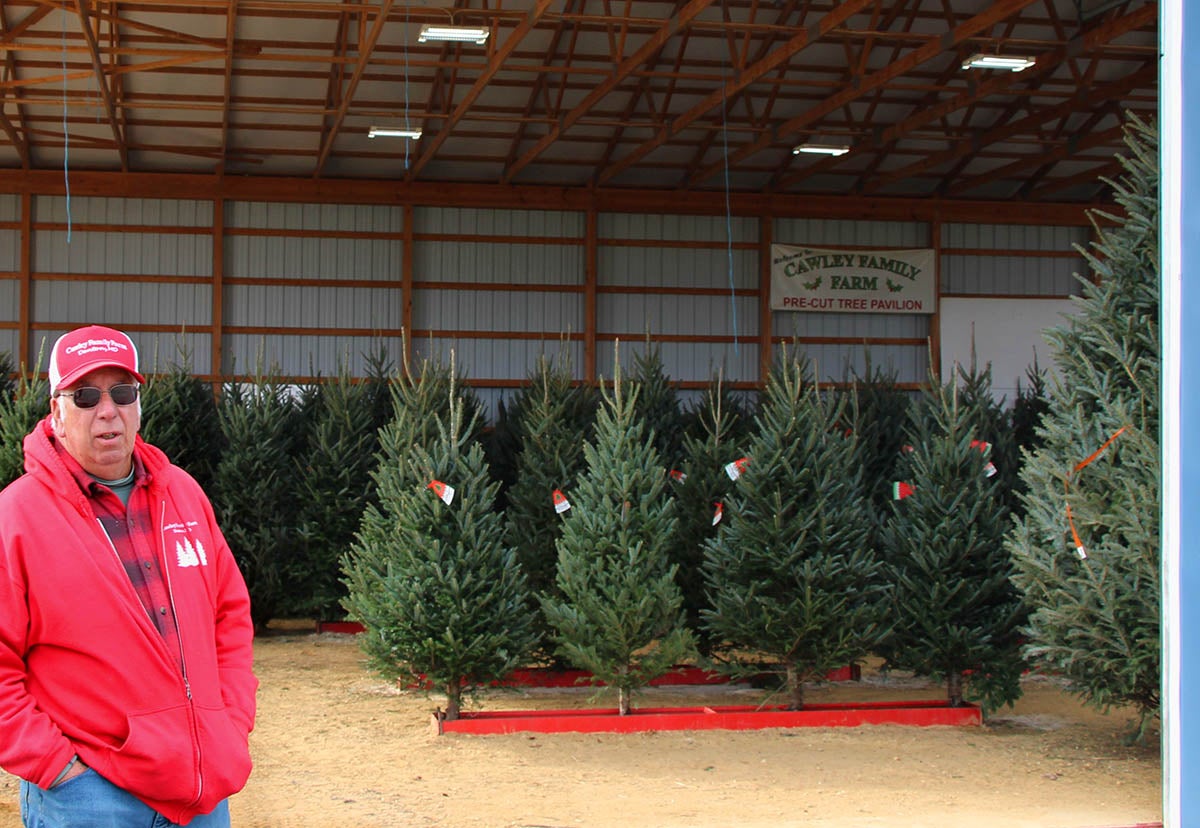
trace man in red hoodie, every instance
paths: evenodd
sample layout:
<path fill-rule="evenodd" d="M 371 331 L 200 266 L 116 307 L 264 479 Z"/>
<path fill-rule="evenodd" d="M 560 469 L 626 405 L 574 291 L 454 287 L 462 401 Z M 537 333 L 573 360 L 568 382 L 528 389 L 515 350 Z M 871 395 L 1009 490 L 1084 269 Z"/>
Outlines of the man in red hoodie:
<path fill-rule="evenodd" d="M 135 345 L 126 334 L 103 326 L 86 326 L 67 333 L 55 343 L 50 362 L 50 412 L 24 440 L 25 474 L 0 493 L 0 767 L 21 778 L 21 810 L 25 826 L 72 828 L 187 825 L 210 828 L 230 825 L 227 797 L 244 787 L 252 766 L 247 742 L 254 723 L 257 681 L 252 671 L 252 626 L 246 587 L 208 500 L 194 479 L 139 437 L 141 376 Z"/>

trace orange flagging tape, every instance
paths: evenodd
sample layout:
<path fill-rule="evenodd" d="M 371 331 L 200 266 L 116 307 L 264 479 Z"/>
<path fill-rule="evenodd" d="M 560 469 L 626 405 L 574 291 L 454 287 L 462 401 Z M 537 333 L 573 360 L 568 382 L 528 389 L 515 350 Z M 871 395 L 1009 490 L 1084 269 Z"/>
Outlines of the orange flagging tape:
<path fill-rule="evenodd" d="M 1079 472 L 1100 456 L 1129 426 L 1123 426 L 1118 430 L 1098 449 L 1074 467 L 1071 473 L 1067 474 L 1064 484 L 1065 494 L 1069 494 L 1070 476 Z M 1075 551 L 1082 560 L 1087 558 L 1087 552 L 1079 536 L 1074 523 L 1068 498 L 1066 505 L 1066 515 L 1075 545 Z"/>

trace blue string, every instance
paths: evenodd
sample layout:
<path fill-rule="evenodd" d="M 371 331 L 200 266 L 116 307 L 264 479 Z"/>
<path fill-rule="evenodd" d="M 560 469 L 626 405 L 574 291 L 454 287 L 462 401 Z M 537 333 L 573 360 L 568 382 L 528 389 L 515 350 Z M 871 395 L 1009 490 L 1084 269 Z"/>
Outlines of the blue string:
<path fill-rule="evenodd" d="M 409 56 L 408 49 L 409 27 L 409 6 L 405 5 L 404 47 L 404 102 L 405 129 L 411 129 L 409 117 Z M 405 158 L 404 167 L 406 171 L 409 167 L 409 151 L 411 139 L 406 137 L 404 142 L 405 150 Z"/>
<path fill-rule="evenodd" d="M 725 91 L 726 87 L 724 80 L 725 74 L 723 69 L 722 90 L 722 131 L 724 158 L 725 201 L 727 241 L 728 270 L 734 342 L 734 355 L 738 356 L 738 331 L 732 240 L 732 228 L 730 198 L 729 158 L 727 128 L 727 103 Z"/>
<path fill-rule="evenodd" d="M 66 14 L 64 13 L 62 18 L 63 22 L 61 35 L 62 41 L 62 63 L 63 77 L 62 86 L 64 153 L 64 160 L 63 165 L 66 196 L 67 244 L 71 243 L 72 224 L 71 219 L 71 198 L 69 178 L 69 137 L 67 117 L 67 75 Z"/>

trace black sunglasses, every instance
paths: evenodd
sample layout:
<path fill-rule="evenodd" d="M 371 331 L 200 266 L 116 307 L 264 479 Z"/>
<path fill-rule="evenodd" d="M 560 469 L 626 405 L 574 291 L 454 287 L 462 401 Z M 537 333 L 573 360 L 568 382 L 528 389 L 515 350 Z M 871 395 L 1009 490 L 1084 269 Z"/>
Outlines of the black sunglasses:
<path fill-rule="evenodd" d="M 107 394 L 117 406 L 126 406 L 135 402 L 139 394 L 139 386 L 135 384 L 116 384 L 106 391 L 96 387 L 87 386 L 78 388 L 73 391 L 60 392 L 55 396 L 60 397 L 67 396 L 72 397 L 76 407 L 82 409 L 90 409 L 98 405 L 103 395 Z"/>

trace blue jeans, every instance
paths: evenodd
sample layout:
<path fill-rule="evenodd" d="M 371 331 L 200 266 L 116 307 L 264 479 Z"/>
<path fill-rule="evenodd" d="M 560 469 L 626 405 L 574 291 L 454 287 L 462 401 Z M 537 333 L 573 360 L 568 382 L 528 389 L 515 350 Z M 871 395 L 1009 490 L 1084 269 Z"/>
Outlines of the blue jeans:
<path fill-rule="evenodd" d="M 20 785 L 21 815 L 25 828 L 170 828 L 178 825 L 155 811 L 132 795 L 109 782 L 90 768 L 83 773 L 62 783 L 47 791 L 23 780 Z M 224 800 L 210 814 L 198 816 L 188 823 L 188 828 L 230 828 L 228 801 Z"/>

